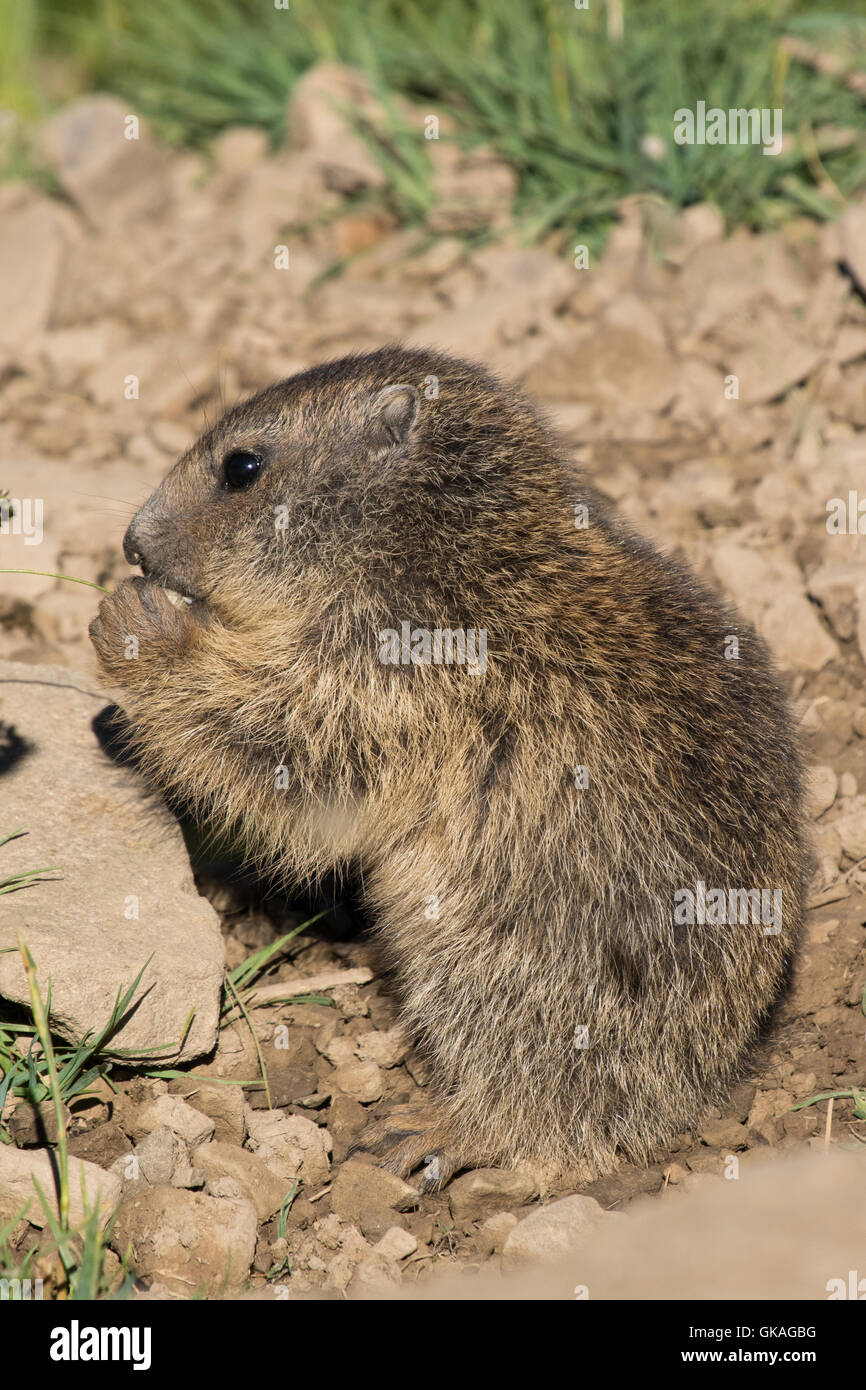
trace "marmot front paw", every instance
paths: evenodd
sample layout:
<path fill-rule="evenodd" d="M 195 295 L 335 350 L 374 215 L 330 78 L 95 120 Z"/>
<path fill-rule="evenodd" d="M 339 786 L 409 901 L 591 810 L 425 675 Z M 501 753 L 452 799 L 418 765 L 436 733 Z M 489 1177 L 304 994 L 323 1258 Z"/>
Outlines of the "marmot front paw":
<path fill-rule="evenodd" d="M 121 582 L 113 594 L 101 602 L 97 617 L 90 623 L 89 632 L 104 671 L 113 681 L 124 686 L 132 686 L 152 668 L 155 661 L 169 666 L 191 636 L 193 619 L 185 602 L 176 603 L 166 590 L 146 578 L 136 577 Z"/>

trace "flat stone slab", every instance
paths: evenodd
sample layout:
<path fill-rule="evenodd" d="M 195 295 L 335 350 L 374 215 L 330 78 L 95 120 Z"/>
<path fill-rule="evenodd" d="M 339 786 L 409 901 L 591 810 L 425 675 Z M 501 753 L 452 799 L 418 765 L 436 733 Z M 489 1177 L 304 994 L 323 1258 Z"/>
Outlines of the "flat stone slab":
<path fill-rule="evenodd" d="M 58 1033 L 75 1041 L 104 1027 L 119 991 L 128 987 L 151 956 L 136 992 L 134 1011 L 113 1039 L 112 1047 L 140 1051 L 159 1048 L 159 1059 L 178 1061 L 201 1057 L 216 1045 L 225 953 L 216 912 L 197 892 L 180 826 L 132 769 L 116 765 L 101 746 L 92 722 L 110 702 L 89 678 L 59 667 L 2 662 L 0 671 L 0 838 L 24 826 L 29 832 L 0 848 L 0 879 L 31 869 L 58 867 L 49 878 L 0 897 L 0 949 L 16 946 L 19 931 L 33 954 L 43 999 L 51 986 L 51 1020 Z M 18 950 L 0 955 L 0 996 L 29 1005 L 27 984 Z M 180 1048 L 187 1020 L 194 1009 L 193 1021 Z"/>

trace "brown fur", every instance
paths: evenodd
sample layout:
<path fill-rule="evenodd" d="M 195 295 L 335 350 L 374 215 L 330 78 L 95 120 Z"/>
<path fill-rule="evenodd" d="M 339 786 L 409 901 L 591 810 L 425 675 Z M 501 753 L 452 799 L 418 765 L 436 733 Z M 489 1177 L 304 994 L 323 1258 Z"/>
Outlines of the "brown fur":
<path fill-rule="evenodd" d="M 442 1181 L 457 1167 L 539 1156 L 604 1172 L 623 1154 L 639 1159 L 694 1121 L 731 1081 L 778 991 L 800 927 L 804 881 L 800 764 L 788 717 L 762 641 L 686 571 L 631 534 L 567 462 L 531 405 L 476 367 L 437 354 L 393 348 L 320 366 L 273 387 L 231 411 L 184 456 L 134 519 L 125 543 L 129 559 L 142 556 L 146 579 L 124 581 L 91 628 L 105 672 L 117 684 L 145 770 L 165 789 L 182 794 L 204 819 L 241 828 L 253 858 L 297 878 L 356 861 L 399 996 L 403 1021 L 430 1061 L 438 1111 L 399 1117 L 374 1129 L 368 1144 L 404 1173 L 435 1152 Z M 766 935 L 760 925 L 674 926 L 674 894 L 703 880 L 707 887 L 782 889 L 782 934 Z M 381 629 L 486 628 L 487 673 L 472 675 L 464 665 L 382 665 Z M 246 492 L 221 486 L 222 458 L 240 448 L 261 454 L 265 468 Z M 179 612 L 159 585 L 195 595 L 197 602 Z M 123 638 L 139 636 L 139 659 L 124 659 Z M 574 502 L 588 505 L 589 527 L 575 528 Z M 727 635 L 739 635 L 739 659 L 725 659 Z M 288 507 L 288 529 L 274 529 L 276 506 Z M 575 767 L 588 768 L 589 787 L 575 786 Z M 575 1045 L 578 1027 L 588 1028 L 588 1047 Z M 288 788 L 274 789 L 279 765 Z"/>

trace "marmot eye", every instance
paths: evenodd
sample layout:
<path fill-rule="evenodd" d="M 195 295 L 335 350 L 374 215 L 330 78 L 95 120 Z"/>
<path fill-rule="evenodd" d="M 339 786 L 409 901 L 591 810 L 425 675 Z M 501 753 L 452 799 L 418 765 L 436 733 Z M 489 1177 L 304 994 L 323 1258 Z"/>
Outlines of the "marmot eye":
<path fill-rule="evenodd" d="M 225 485 L 230 489 L 237 490 L 246 488 L 254 481 L 262 466 L 262 459 L 253 453 L 245 451 L 236 451 L 226 456 L 223 462 L 223 476 Z"/>

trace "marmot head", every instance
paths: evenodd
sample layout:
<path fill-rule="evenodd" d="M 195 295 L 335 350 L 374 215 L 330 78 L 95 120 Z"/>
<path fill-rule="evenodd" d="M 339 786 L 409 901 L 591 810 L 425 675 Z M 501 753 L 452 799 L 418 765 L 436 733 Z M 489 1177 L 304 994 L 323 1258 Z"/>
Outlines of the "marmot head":
<path fill-rule="evenodd" d="M 272 614 L 314 591 L 321 596 L 363 595 L 382 618 L 397 608 L 414 620 L 470 621 L 480 606 L 508 606 L 515 589 L 537 570 L 540 583 L 571 522 L 571 500 L 547 430 L 528 403 L 475 366 L 430 352 L 387 348 L 321 365 L 276 385 L 231 410 L 182 457 L 134 518 L 123 541 L 126 559 L 180 598 L 204 603 L 226 625 Z"/>

